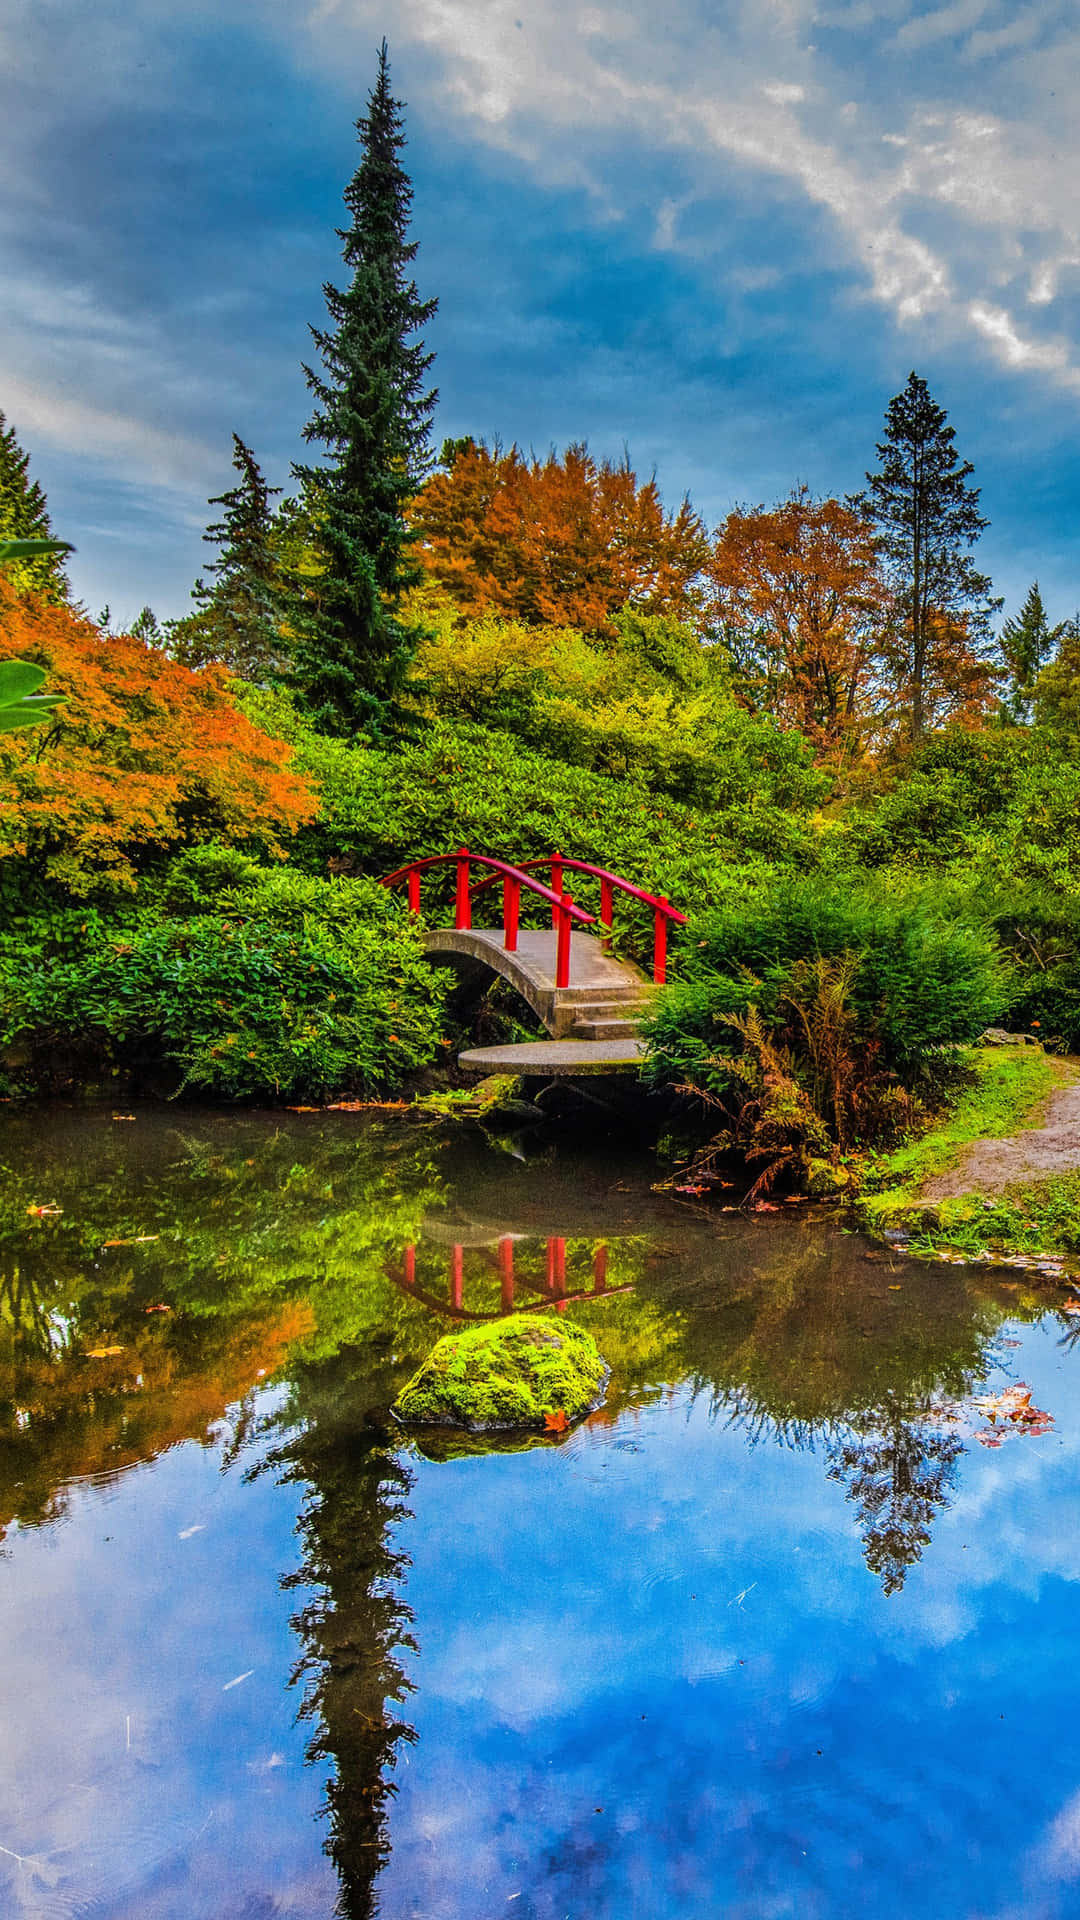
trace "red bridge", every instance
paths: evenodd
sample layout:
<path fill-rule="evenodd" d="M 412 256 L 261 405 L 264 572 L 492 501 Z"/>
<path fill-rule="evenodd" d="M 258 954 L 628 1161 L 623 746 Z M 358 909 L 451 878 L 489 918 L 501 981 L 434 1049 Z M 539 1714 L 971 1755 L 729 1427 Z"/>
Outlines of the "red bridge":
<path fill-rule="evenodd" d="M 548 1074 L 603 1073 L 637 1066 L 645 1048 L 638 1031 L 652 985 L 666 981 L 669 928 L 684 924 L 687 917 L 663 896 L 654 895 L 606 869 L 556 853 L 516 865 L 462 848 L 454 853 L 419 859 L 383 878 L 384 886 L 406 885 L 410 911 L 421 913 L 423 878 L 438 868 L 454 870 L 454 925 L 428 931 L 424 940 L 429 957 L 466 975 L 488 971 L 506 978 L 545 1024 L 553 1042 L 476 1050 L 461 1056 L 461 1064 L 488 1072 L 499 1070 Z M 651 916 L 652 981 L 632 963 L 613 953 L 616 897 L 646 908 Z M 501 882 L 502 921 L 497 926 L 473 926 L 474 906 Z M 587 912 L 566 888 L 567 875 L 579 875 L 598 886 L 598 913 Z M 522 893 L 542 900 L 551 929 L 521 927 Z"/>

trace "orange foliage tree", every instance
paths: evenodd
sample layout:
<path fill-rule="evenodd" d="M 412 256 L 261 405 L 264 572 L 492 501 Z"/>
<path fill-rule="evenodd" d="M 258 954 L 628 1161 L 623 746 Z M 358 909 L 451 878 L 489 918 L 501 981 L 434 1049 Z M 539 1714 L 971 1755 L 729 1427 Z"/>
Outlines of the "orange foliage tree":
<path fill-rule="evenodd" d="M 830 754 L 865 742 L 891 704 L 883 673 L 886 641 L 893 615 L 891 596 L 877 563 L 873 529 L 858 513 L 834 499 L 816 500 L 802 487 L 774 509 L 735 510 L 718 531 L 710 569 L 714 591 L 711 612 L 733 655 L 740 692 L 748 705 L 771 710 Z"/>
<path fill-rule="evenodd" d="M 49 692 L 64 696 L 50 727 L 2 736 L 0 743 L 0 857 L 28 856 L 39 870 L 79 894 L 106 878 L 128 886 L 145 851 L 208 838 L 223 838 L 276 851 L 282 838 L 315 816 L 311 786 L 289 766 L 292 748 L 264 733 L 237 710 L 227 692 L 225 675 L 215 667 L 194 673 L 133 636 L 105 634 L 65 604 L 51 604 L 36 595 L 20 596 L 0 580 L 0 660 L 22 658 L 47 668 Z"/>
<path fill-rule="evenodd" d="M 544 462 L 469 439 L 447 450 L 446 466 L 430 478 L 412 502 L 410 517 L 420 561 L 467 615 L 493 612 L 532 624 L 574 627 L 585 633 L 600 632 L 623 606 L 686 617 L 699 602 L 698 582 L 710 556 L 705 527 L 686 498 L 675 514 L 666 513 L 654 479 L 640 484 L 629 463 L 596 462 L 583 444 L 570 445 L 560 459 L 553 451 Z"/>
<path fill-rule="evenodd" d="M 923 609 L 920 643 L 919 711 L 921 731 L 938 728 L 947 724 L 976 729 L 985 725 L 999 704 L 999 686 L 1006 675 L 987 660 L 973 636 L 967 614 L 949 615 L 930 606 Z M 885 639 L 883 657 L 893 695 L 895 730 L 901 740 L 911 740 L 915 693 L 910 621 L 898 622 Z"/>

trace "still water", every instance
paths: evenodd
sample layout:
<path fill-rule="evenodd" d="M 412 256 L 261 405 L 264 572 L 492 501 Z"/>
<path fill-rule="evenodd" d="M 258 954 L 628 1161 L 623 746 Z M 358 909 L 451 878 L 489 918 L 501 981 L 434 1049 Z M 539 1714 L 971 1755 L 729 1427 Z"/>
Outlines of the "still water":
<path fill-rule="evenodd" d="M 983 1270 L 918 1267 L 799 1209 L 749 1218 L 651 1192 L 654 1162 L 537 1146 L 527 1158 L 479 1139 L 357 1114 L 228 1116 L 161 1110 L 9 1113 L 0 1122 L 0 1912 L 29 1920 L 364 1920 L 716 1920 L 1066 1919 L 1080 1913 L 1080 1357 L 1065 1292 Z M 517 1446 L 417 1445 L 387 1418 L 393 1396 L 439 1333 L 474 1316 L 564 1307 L 593 1331 L 614 1372 L 607 1405 L 574 1433 Z M 975 1403 L 1021 1381 L 1045 1418 L 1001 1422 Z"/>

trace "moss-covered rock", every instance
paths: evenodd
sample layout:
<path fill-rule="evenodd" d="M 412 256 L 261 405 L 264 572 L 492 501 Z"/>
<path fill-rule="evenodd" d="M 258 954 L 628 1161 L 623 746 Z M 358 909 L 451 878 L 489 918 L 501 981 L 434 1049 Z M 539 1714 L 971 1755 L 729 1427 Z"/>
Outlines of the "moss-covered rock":
<path fill-rule="evenodd" d="M 480 1432 L 519 1428 L 558 1431 L 602 1403 L 610 1373 L 590 1333 L 554 1314 L 518 1314 L 441 1338 L 399 1396 L 393 1411 L 406 1424 L 454 1427 Z"/>

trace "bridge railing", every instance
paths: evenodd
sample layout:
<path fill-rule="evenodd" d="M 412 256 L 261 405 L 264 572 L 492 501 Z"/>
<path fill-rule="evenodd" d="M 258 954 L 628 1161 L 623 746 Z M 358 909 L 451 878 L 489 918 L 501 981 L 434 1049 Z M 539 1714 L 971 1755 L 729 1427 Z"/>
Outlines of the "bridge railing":
<path fill-rule="evenodd" d="M 596 925 L 595 917 L 576 905 L 571 896 L 560 888 L 558 892 L 535 879 L 525 866 L 519 868 L 497 858 L 474 854 L 463 848 L 452 854 L 433 856 L 415 861 L 382 878 L 381 883 L 389 888 L 406 881 L 409 912 L 418 913 L 421 909 L 421 876 L 432 868 L 456 865 L 455 910 L 455 930 L 469 930 L 472 924 L 471 910 L 473 893 L 501 878 L 503 887 L 504 950 L 517 951 L 522 887 L 550 903 L 556 938 L 556 987 L 569 986 L 571 937 L 573 924 Z M 486 879 L 473 888 L 470 880 L 473 865 L 491 870 Z"/>
<path fill-rule="evenodd" d="M 538 868 L 550 868 L 552 892 L 561 893 L 564 871 L 580 873 L 600 880 L 600 911 L 598 916 L 602 930 L 601 945 L 610 950 L 614 913 L 614 896 L 617 891 L 653 909 L 653 980 L 659 984 L 665 984 L 669 926 L 686 924 L 687 916 L 671 905 L 665 896 L 654 895 L 608 870 L 593 864 L 556 853 L 520 862 L 519 869 L 524 874 Z M 492 882 L 483 880 L 474 891 L 481 891 Z"/>
<path fill-rule="evenodd" d="M 569 983 L 571 933 L 574 923 L 596 925 L 596 917 L 582 910 L 563 886 L 566 872 L 585 874 L 600 881 L 600 920 L 604 949 L 610 949 L 616 891 L 653 909 L 653 978 L 659 985 L 665 983 L 669 926 L 686 924 L 686 916 L 662 896 L 654 895 L 607 869 L 557 853 L 513 864 L 461 848 L 458 852 L 419 859 L 382 878 L 382 884 L 391 887 L 406 881 L 410 912 L 420 913 L 422 874 L 436 867 L 456 866 L 455 929 L 470 929 L 473 898 L 501 879 L 503 890 L 504 950 L 517 951 L 522 886 L 550 903 L 556 938 L 556 986 L 565 988 Z M 534 869 L 550 869 L 550 887 L 534 879 Z M 490 870 L 473 885 L 470 873 L 473 865 Z"/>

